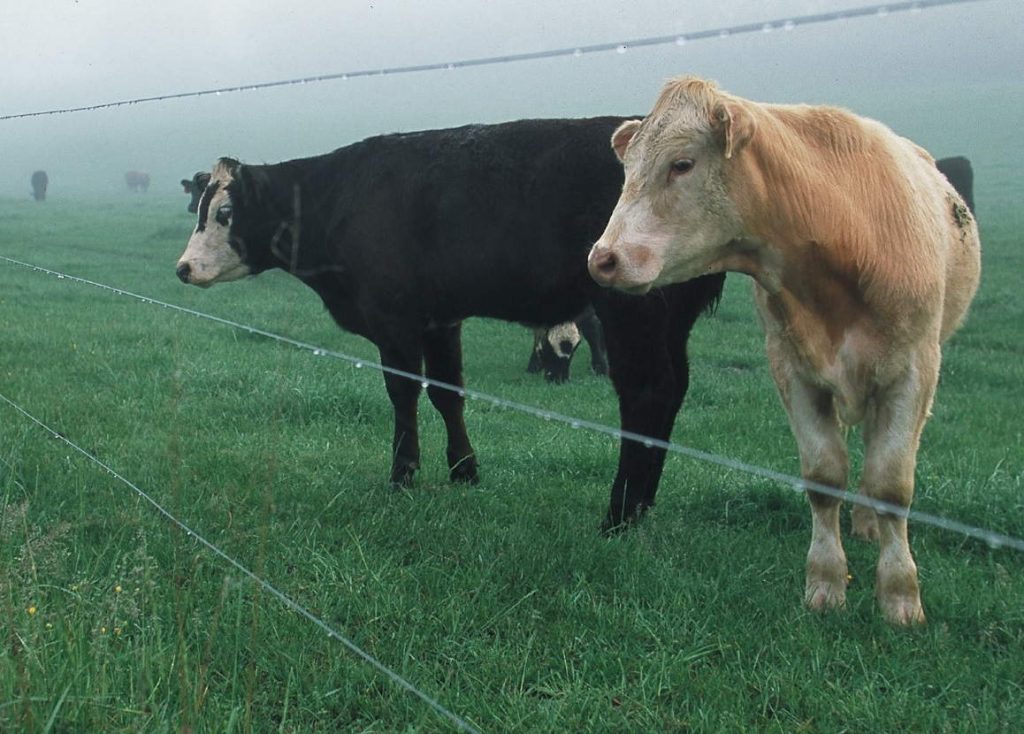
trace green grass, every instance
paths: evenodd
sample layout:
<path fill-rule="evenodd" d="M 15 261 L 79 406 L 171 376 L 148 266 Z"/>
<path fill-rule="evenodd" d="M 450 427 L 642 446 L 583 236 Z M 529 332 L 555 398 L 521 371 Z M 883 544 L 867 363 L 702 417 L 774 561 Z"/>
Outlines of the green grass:
<path fill-rule="evenodd" d="M 445 482 L 443 426 L 425 398 L 422 403 L 423 468 L 410 492 L 389 490 L 391 411 L 378 373 L 121 295 L 0 262 L 0 392 L 131 480 L 186 523 L 473 725 L 490 732 L 861 731 L 1022 731 L 1024 723 L 1024 555 L 926 527 L 911 527 L 929 625 L 917 630 L 895 630 L 882 623 L 871 592 L 877 549 L 851 540 L 847 545 L 853 578 L 846 610 L 820 617 L 802 610 L 803 563 L 811 525 L 805 500 L 785 487 L 676 456 L 668 460 L 657 509 L 634 531 L 609 541 L 597 533 L 618 451 L 610 438 L 471 401 L 466 418 L 482 463 L 483 481 L 475 488 Z M 0 731 L 445 732 L 449 724 L 170 524 L 124 485 L 4 404 L 0 406 Z M 1024 537 L 1024 446 L 1020 417 L 1024 379 L 1020 185 L 995 169 L 978 171 L 985 258 L 983 285 L 968 323 L 946 348 L 942 384 L 921 450 L 915 508 Z M 335 328 L 313 293 L 280 272 L 204 291 L 180 285 L 172 273 L 191 226 L 182 198 L 130 197 L 85 201 L 0 201 L 1 254 L 373 360 L 372 346 Z M 682 443 L 794 474 L 797 453 L 768 374 L 747 280 L 731 276 L 720 311 L 697 326 L 692 342 L 692 389 L 673 438 Z M 614 391 L 578 357 L 571 384 L 555 388 L 524 372 L 531 335 L 516 325 L 471 320 L 465 338 L 467 384 L 484 392 L 615 426 Z"/>

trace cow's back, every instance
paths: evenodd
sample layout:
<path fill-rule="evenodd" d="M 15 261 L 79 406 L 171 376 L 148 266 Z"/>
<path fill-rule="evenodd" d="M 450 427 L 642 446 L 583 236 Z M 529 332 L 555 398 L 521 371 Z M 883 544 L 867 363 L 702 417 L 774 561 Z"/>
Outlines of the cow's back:
<path fill-rule="evenodd" d="M 529 120 L 512 123 L 383 136 L 336 151 L 337 207 L 343 213 L 329 238 L 335 255 L 377 287 L 381 281 L 413 286 L 414 296 L 433 320 L 448 321 L 475 315 L 532 323 L 551 323 L 576 316 L 595 287 L 586 270 L 586 253 L 602 229 L 621 188 L 623 172 L 609 145 L 611 134 L 624 117 L 579 120 Z"/>

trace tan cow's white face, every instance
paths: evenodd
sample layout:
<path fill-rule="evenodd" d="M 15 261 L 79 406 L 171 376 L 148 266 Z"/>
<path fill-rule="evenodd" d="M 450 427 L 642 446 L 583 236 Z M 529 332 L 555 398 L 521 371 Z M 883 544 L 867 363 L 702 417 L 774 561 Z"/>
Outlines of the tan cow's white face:
<path fill-rule="evenodd" d="M 599 284 L 630 292 L 643 293 L 653 288 L 719 271 L 724 246 L 742 234 L 741 219 L 726 186 L 726 170 L 731 151 L 716 120 L 695 110 L 656 110 L 642 124 L 638 121 L 625 122 L 613 135 L 612 145 L 626 169 L 623 190 L 604 232 L 591 251 L 588 263 L 591 274 Z"/>
<path fill-rule="evenodd" d="M 198 206 L 198 222 L 184 252 L 178 260 L 176 273 L 183 282 L 205 287 L 242 278 L 251 273 L 250 267 L 244 262 L 237 241 L 233 247 L 231 229 L 233 210 L 228 185 L 232 180 L 231 169 L 223 163 L 217 163 Z"/>

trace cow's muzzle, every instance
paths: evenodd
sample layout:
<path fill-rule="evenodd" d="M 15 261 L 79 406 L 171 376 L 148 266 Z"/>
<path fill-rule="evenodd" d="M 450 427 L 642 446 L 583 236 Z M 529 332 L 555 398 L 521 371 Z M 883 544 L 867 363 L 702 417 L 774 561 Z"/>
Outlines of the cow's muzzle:
<path fill-rule="evenodd" d="M 177 266 L 176 273 L 177 277 L 184 283 L 186 284 L 190 283 L 191 273 L 191 266 L 187 263 L 182 263 Z"/>
<path fill-rule="evenodd" d="M 609 247 L 593 247 L 588 258 L 588 268 L 591 276 L 600 286 L 609 287 L 613 286 L 618 271 L 619 263 L 618 257 Z"/>

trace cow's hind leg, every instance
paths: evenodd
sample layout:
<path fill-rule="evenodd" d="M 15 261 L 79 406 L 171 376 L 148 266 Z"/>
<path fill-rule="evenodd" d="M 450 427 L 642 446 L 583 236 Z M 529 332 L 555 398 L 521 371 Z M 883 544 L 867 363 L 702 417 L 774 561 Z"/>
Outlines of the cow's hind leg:
<path fill-rule="evenodd" d="M 394 409 L 394 432 L 392 448 L 392 466 L 390 480 L 393 486 L 407 487 L 411 485 L 415 471 L 419 468 L 420 456 L 417 419 L 417 406 L 421 388 L 420 380 L 386 371 L 384 377 L 386 388 Z M 411 375 L 420 375 L 422 366 L 422 345 L 416 340 L 410 339 L 397 345 L 379 346 L 382 366 Z"/>
<path fill-rule="evenodd" d="M 765 341 L 773 377 L 788 415 L 791 429 L 799 449 L 802 477 L 806 480 L 839 490 L 845 487 L 848 475 L 848 455 L 842 430 L 831 393 L 805 381 L 793 370 L 786 351 L 780 343 L 770 337 Z M 839 514 L 841 499 L 837 496 L 808 489 L 807 496 L 812 512 L 812 537 L 806 560 L 805 603 L 812 610 L 825 610 L 840 607 L 845 604 L 848 575 L 847 561 L 841 540 Z"/>
<path fill-rule="evenodd" d="M 934 345 L 918 351 L 912 366 L 904 377 L 878 392 L 869 405 L 864 425 L 865 463 L 861 489 L 864 494 L 903 509 L 909 509 L 913 497 L 916 457 L 921 433 L 929 411 L 937 380 L 940 357 L 938 346 Z M 886 619 L 893 624 L 905 625 L 925 622 L 925 615 L 921 604 L 916 566 L 909 545 L 906 516 L 878 511 L 877 518 L 880 545 L 876 581 L 876 597 Z"/>
<path fill-rule="evenodd" d="M 464 420 L 464 396 L 458 392 L 429 384 L 427 391 L 429 398 L 444 420 L 447 434 L 447 459 L 450 480 L 474 483 L 478 482 L 478 466 L 474 451 L 470 443 Z M 461 322 L 454 325 L 429 329 L 424 334 L 424 355 L 427 377 L 459 388 L 463 388 L 461 337 Z"/>

